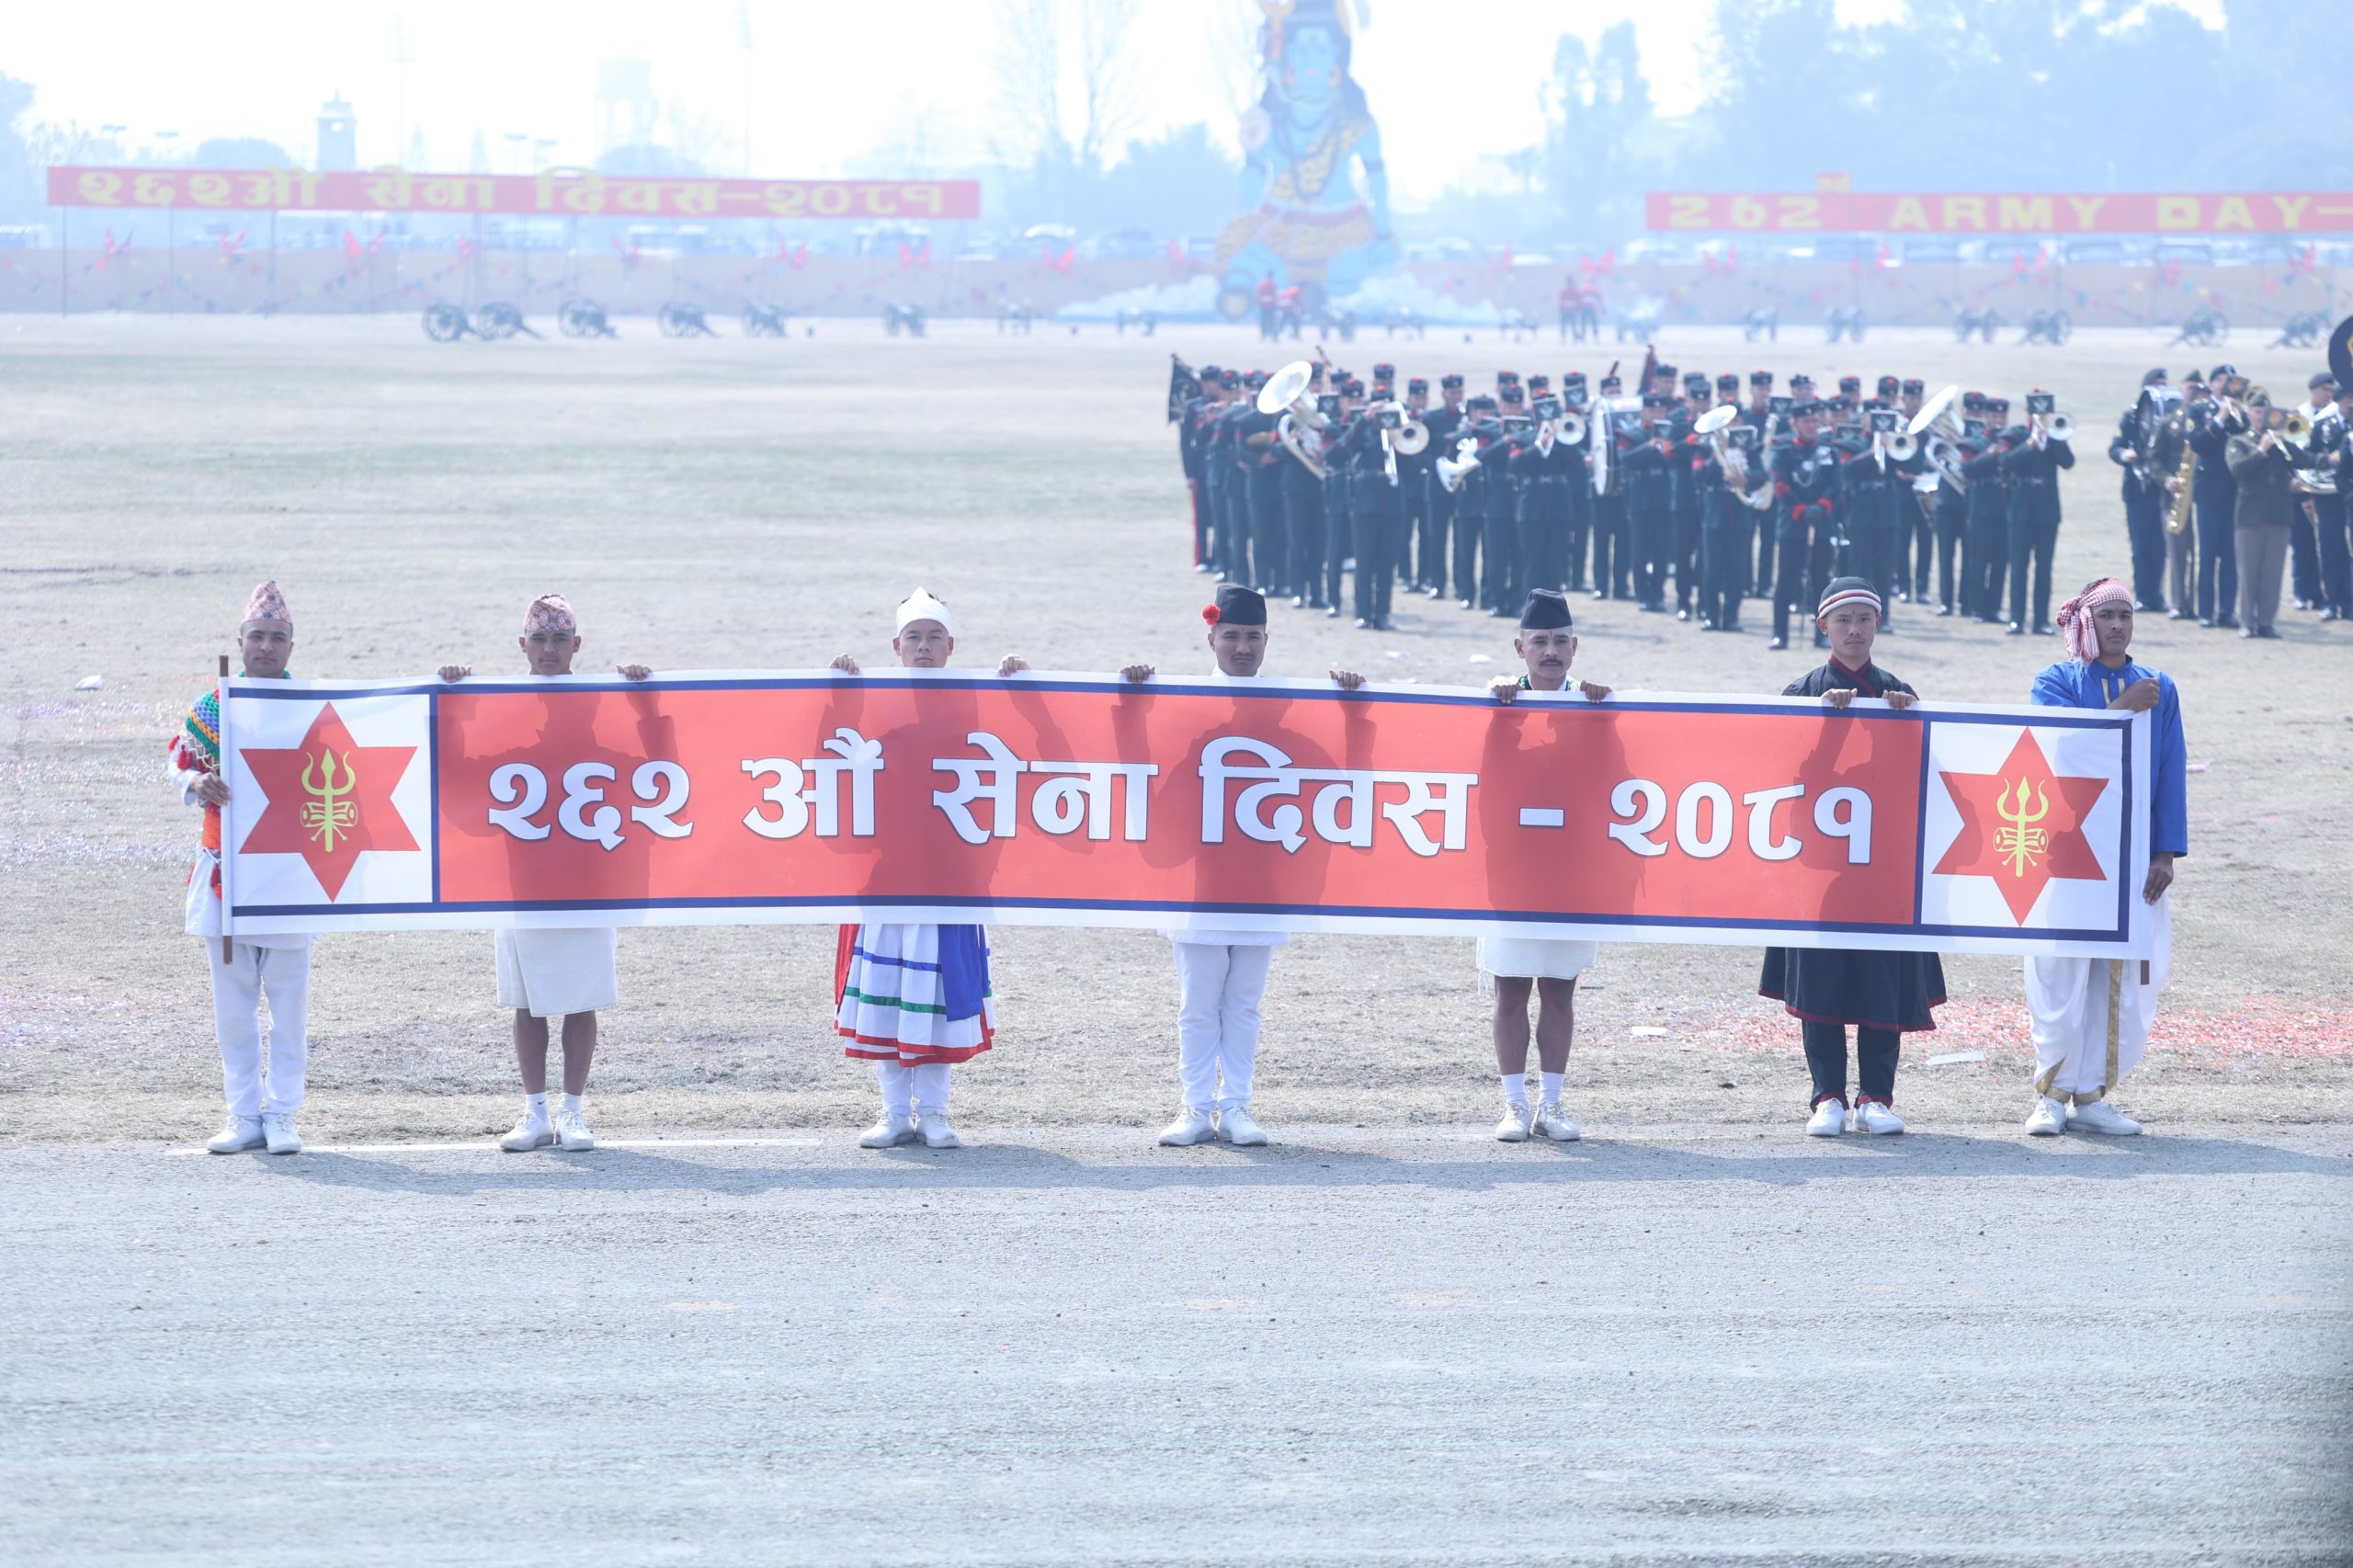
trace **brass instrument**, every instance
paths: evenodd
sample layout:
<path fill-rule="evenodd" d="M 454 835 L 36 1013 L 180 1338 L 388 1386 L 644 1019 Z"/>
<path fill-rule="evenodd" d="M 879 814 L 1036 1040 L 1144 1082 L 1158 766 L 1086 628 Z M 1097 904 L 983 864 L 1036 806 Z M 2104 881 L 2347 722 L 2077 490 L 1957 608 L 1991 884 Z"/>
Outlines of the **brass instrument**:
<path fill-rule="evenodd" d="M 2309 441 L 2313 428 L 2311 420 L 2300 412 L 2290 410 L 2279 428 L 2279 433 L 2283 442 L 2302 449 Z"/>
<path fill-rule="evenodd" d="M 2042 431 L 2047 439 L 2065 443 L 2071 443 L 2075 425 L 2071 416 L 2063 413 L 2055 413 L 2048 416 L 2042 426 Z"/>
<path fill-rule="evenodd" d="M 1692 427 L 1695 434 L 1706 438 L 1734 495 L 1752 511 L 1771 507 L 1775 499 L 1773 485 L 1753 485 L 1746 451 L 1725 438 L 1724 432 L 1736 422 L 1738 412 L 1732 404 L 1720 404 L 1700 415 Z"/>
<path fill-rule="evenodd" d="M 1327 470 L 1319 451 L 1310 447 L 1298 423 L 1289 412 L 1279 417 L 1277 431 L 1278 438 L 1284 449 L 1318 480 L 1327 478 Z"/>
<path fill-rule="evenodd" d="M 1308 427 L 1321 432 L 1329 426 L 1307 391 L 1317 369 L 1308 361 L 1302 360 L 1287 364 L 1262 385 L 1256 396 L 1256 407 L 1262 415 L 1286 414 Z"/>
<path fill-rule="evenodd" d="M 1449 494 L 1458 492 L 1468 472 L 1483 465 L 1478 453 L 1478 443 L 1475 437 L 1465 437 L 1457 442 L 1453 458 L 1441 456 L 1435 460 L 1434 469 L 1443 489 Z"/>
<path fill-rule="evenodd" d="M 2170 535 L 2179 535 L 2188 528 L 2191 517 L 2194 482 L 2198 458 L 2197 450 L 2184 438 L 2182 456 L 2173 476 L 2176 489 L 2168 503 L 2167 530 Z"/>

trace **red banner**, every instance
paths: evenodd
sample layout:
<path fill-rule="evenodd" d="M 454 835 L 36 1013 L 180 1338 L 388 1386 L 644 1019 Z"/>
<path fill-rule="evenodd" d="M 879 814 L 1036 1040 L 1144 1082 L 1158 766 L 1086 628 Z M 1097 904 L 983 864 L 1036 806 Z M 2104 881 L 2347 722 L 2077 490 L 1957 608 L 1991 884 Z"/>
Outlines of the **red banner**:
<path fill-rule="evenodd" d="M 1506 707 L 1483 692 L 1285 682 L 1131 685 L 1101 677 L 887 675 L 499 681 L 399 687 L 234 681 L 226 687 L 222 741 L 232 796 L 225 887 L 233 930 L 889 919 L 1459 934 L 1506 932 L 1631 939 L 2120 953 L 2142 939 L 2137 886 L 2146 865 L 2145 730 L 2120 714 L 1752 701 L 1529 698 Z"/>
<path fill-rule="evenodd" d="M 1803 193 L 1649 193 L 1646 226 L 1660 232 L 2008 233 L 2037 235 L 2109 233 L 2320 233 L 2353 232 L 2353 192 L 2195 194 L 2128 193 L 2071 194 L 1860 193 L 1826 190 Z"/>
<path fill-rule="evenodd" d="M 550 170 L 535 176 L 414 174 L 392 167 L 366 172 L 318 173 L 297 169 L 240 170 L 55 166 L 49 168 L 48 200 L 55 206 L 242 210 L 406 211 L 563 217 L 959 220 L 980 216 L 980 184 L 972 180 L 775 180 L 607 176 L 583 168 Z"/>

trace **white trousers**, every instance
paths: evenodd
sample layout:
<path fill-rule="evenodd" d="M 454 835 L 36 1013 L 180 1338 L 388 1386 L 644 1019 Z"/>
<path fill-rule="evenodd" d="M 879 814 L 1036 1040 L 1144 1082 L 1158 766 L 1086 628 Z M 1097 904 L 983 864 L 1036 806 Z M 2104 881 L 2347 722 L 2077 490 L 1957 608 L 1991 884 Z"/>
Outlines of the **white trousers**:
<path fill-rule="evenodd" d="M 2169 895 L 2161 897 L 2151 912 L 2153 943 L 2145 983 L 2140 961 L 2132 959 L 2029 958 L 2025 963 L 2025 990 L 2037 1060 L 2035 1085 L 2039 1095 L 2078 1103 L 2092 1103 L 2114 1089 L 2142 1059 L 2158 1001 L 2169 971 L 2171 941 Z"/>
<path fill-rule="evenodd" d="M 877 1061 L 872 1065 L 883 1098 L 886 1114 L 904 1118 L 922 1109 L 947 1111 L 953 1067 L 944 1062 L 904 1065 L 895 1062 Z"/>
<path fill-rule="evenodd" d="M 242 941 L 233 943 L 231 962 L 223 963 L 218 937 L 203 941 L 210 967 L 217 1038 L 223 1068 L 224 1094 L 230 1114 L 242 1118 L 294 1111 L 303 1100 L 307 1061 L 306 1011 L 311 957 L 309 944 L 294 948 L 259 947 Z M 264 1091 L 264 1048 L 260 1015 L 266 998 L 269 1016 L 266 1098 Z"/>
<path fill-rule="evenodd" d="M 1225 945 L 1176 940 L 1172 946 L 1180 983 L 1179 1071 L 1184 1102 L 1188 1108 L 1202 1112 L 1246 1106 L 1251 1096 L 1252 1076 L 1261 1029 L 1261 1004 L 1274 948 L 1265 945 Z"/>

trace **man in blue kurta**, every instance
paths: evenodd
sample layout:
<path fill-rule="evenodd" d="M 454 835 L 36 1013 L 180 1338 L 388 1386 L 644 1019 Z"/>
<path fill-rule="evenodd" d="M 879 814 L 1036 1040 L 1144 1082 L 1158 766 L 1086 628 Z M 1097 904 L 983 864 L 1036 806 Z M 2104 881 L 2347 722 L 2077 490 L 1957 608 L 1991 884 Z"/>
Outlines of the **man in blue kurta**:
<path fill-rule="evenodd" d="M 2025 988 L 2037 1058 L 2036 1104 L 2025 1125 L 2031 1135 L 2054 1135 L 2072 1130 L 2131 1136 L 2143 1129 L 2106 1098 L 2141 1060 L 2169 966 L 2171 942 L 2168 891 L 2177 858 L 2187 853 L 2186 752 L 2177 689 L 2168 676 L 2131 660 L 2134 604 L 2131 588 L 2112 577 L 2093 583 L 2060 610 L 2059 629 L 2072 657 L 2046 667 L 2033 682 L 2033 704 L 2152 713 L 2151 863 L 2141 894 L 2152 909 L 2149 960 L 2035 957 L 2025 961 Z"/>

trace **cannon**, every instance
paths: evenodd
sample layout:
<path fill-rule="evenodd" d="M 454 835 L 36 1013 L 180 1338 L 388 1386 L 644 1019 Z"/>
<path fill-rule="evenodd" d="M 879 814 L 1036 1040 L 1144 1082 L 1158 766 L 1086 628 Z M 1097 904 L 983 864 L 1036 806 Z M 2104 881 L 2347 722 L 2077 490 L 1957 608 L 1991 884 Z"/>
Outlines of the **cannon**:
<path fill-rule="evenodd" d="M 608 320 L 604 306 L 586 297 L 575 297 L 565 301 L 558 308 L 557 318 L 560 333 L 568 337 L 618 337 L 617 332 Z"/>

